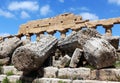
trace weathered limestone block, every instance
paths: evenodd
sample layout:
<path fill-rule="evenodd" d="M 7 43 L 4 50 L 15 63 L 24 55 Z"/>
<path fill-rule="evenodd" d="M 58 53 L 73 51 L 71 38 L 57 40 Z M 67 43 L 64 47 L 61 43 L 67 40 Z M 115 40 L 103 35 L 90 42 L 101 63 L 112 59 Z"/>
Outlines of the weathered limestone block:
<path fill-rule="evenodd" d="M 69 79 L 90 79 L 90 69 L 88 68 L 60 68 L 58 72 L 58 78 Z"/>
<path fill-rule="evenodd" d="M 91 78 L 89 79 L 96 80 L 102 80 L 115 81 L 119 81 L 120 79 L 120 69 L 112 69 L 108 68 L 110 69 L 105 69 L 95 70 L 91 71 Z"/>
<path fill-rule="evenodd" d="M 30 43 L 30 41 L 26 39 L 24 40 L 22 40 L 22 45 L 25 45 Z"/>
<path fill-rule="evenodd" d="M 15 83 L 16 83 L 16 81 L 20 80 L 21 76 L 15 75 L 10 76 L 6 77 L 8 78 L 10 82 Z"/>
<path fill-rule="evenodd" d="M 79 62 L 81 55 L 82 57 L 83 50 L 82 50 L 78 48 L 76 48 L 73 54 L 71 59 L 70 64 L 69 66 L 74 68 L 78 66 L 77 65 Z"/>
<path fill-rule="evenodd" d="M 44 77 L 47 78 L 56 78 L 57 76 L 56 77 L 58 70 L 58 68 L 56 67 L 48 67 L 44 68 Z"/>
<path fill-rule="evenodd" d="M 118 83 L 120 82 L 110 81 L 106 81 L 94 80 L 73 80 L 73 82 L 71 83 Z"/>
<path fill-rule="evenodd" d="M 69 60 L 70 62 L 71 57 L 67 55 L 65 55 L 60 62 L 60 66 L 58 67 L 62 67 L 62 68 L 69 65 Z"/>
<path fill-rule="evenodd" d="M 61 62 L 60 60 L 53 60 L 53 66 L 55 67 L 59 67 Z"/>
<path fill-rule="evenodd" d="M 7 73 L 11 72 L 15 75 L 22 75 L 23 74 L 22 71 L 18 71 L 14 66 L 4 66 L 1 68 L 1 72 L 4 74 L 8 74 Z"/>
<path fill-rule="evenodd" d="M 42 36 L 40 41 L 36 43 L 37 42 L 33 43 L 27 44 L 16 49 L 13 55 L 12 60 L 13 63 L 16 68 L 21 71 L 28 71 L 26 72 L 30 71 L 35 70 L 42 66 L 45 61 L 50 55 L 52 53 L 56 50 L 53 50 L 56 48 L 57 40 L 56 38 L 50 35 L 44 35 L 46 36 Z"/>
<path fill-rule="evenodd" d="M 68 36 L 63 39 L 60 39 L 58 42 L 58 46 L 62 51 L 66 51 L 70 52 L 76 50 L 74 49 L 78 47 L 79 49 L 80 46 L 78 42 L 78 39 L 77 32 L 72 32 L 74 33 L 70 33 L 72 34 Z"/>
<path fill-rule="evenodd" d="M 32 83 L 72 83 L 72 80 L 68 79 L 64 79 L 52 78 L 37 78 L 39 79 L 35 79 Z"/>
<path fill-rule="evenodd" d="M 97 68 L 100 68 L 112 66 L 115 61 L 116 61 L 117 57 L 116 50 L 115 49 L 110 43 L 103 39 L 95 38 L 91 38 L 91 39 L 86 41 L 86 43 L 83 47 L 84 52 L 84 56 L 88 62 L 90 64 Z"/>
<path fill-rule="evenodd" d="M 116 36 L 103 36 L 102 38 L 106 40 L 116 49 L 118 49 L 119 43 L 119 41 L 120 37 Z"/>
<path fill-rule="evenodd" d="M 98 33 L 96 29 L 88 28 L 87 29 L 79 31 L 77 35 L 78 35 L 78 41 L 81 45 L 83 47 L 87 40 L 88 40 L 93 37 L 96 38 L 101 38 L 102 35 L 99 33 Z"/>
<path fill-rule="evenodd" d="M 10 60 L 10 57 L 5 57 L 7 58 L 0 59 L 0 65 L 5 65 L 9 64 Z"/>
<path fill-rule="evenodd" d="M 0 56 L 1 60 L 2 58 L 11 57 L 13 52 L 14 52 L 14 50 L 22 44 L 22 42 L 19 38 L 16 37 L 8 39 L 1 43 L 0 44 Z"/>
<path fill-rule="evenodd" d="M 2 75 L 1 73 L 0 78 L 0 82 L 4 81 L 2 80 L 4 79 L 8 76 L 6 75 Z"/>
<path fill-rule="evenodd" d="M 86 41 L 92 37 L 102 38 L 101 37 L 101 35 L 94 29 L 86 28 L 88 29 L 82 30 L 78 31 L 80 32 L 75 32 L 73 33 L 69 36 L 64 39 L 63 39 L 58 42 L 58 45 L 59 49 L 60 49 L 64 51 L 71 52 L 75 52 L 73 51 L 77 48 L 81 48 L 82 49 L 84 44 L 85 44 Z"/>

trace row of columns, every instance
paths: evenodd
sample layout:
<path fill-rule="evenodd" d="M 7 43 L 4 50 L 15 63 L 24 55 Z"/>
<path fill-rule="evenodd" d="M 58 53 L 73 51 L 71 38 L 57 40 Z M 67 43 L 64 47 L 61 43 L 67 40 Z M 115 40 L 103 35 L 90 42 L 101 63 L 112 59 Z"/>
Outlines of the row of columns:
<path fill-rule="evenodd" d="M 113 25 L 105 25 L 103 26 L 105 29 L 105 35 L 108 36 L 112 36 L 112 29 Z M 66 34 L 67 30 L 63 30 L 65 31 L 61 31 L 61 38 L 65 38 L 66 36 Z M 42 33 L 36 33 L 36 41 L 39 41 L 40 39 L 40 35 L 44 34 Z M 29 33 L 25 35 L 27 40 L 30 40 L 31 42 L 31 38 L 32 34 L 29 34 Z M 4 38 L 0 37 L 0 41 L 4 41 Z M 47 33 L 53 35 L 55 32 L 51 32 Z M 97 28 L 95 27 L 90 27 L 95 29 Z"/>
<path fill-rule="evenodd" d="M 107 25 L 102 27 L 106 28 L 105 29 L 105 35 L 108 36 L 112 36 L 112 29 L 113 25 Z M 68 31 L 65 30 L 61 32 L 61 38 L 65 38 L 66 36 L 66 32 Z M 40 35 L 44 33 L 36 33 L 36 41 L 39 41 L 40 39 Z M 31 40 L 31 34 L 26 34 L 26 38 L 27 40 Z M 55 32 L 50 32 L 47 34 L 53 35 L 54 33 Z M 93 26 L 93 28 L 94 28 L 94 27 Z"/>
<path fill-rule="evenodd" d="M 36 33 L 36 41 L 39 41 L 40 39 L 40 35 L 43 35 L 43 33 Z M 31 41 L 31 36 L 33 35 L 29 34 L 27 34 L 25 35 L 27 40 Z M 65 38 L 66 36 L 66 31 L 62 31 L 61 34 L 61 38 Z M 51 32 L 47 34 L 54 35 L 54 32 Z"/>

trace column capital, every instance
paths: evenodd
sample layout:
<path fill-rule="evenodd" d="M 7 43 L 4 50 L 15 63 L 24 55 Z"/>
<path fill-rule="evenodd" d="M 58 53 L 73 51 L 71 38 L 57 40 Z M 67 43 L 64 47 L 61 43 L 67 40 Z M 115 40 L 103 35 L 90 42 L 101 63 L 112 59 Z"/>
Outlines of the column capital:
<path fill-rule="evenodd" d="M 105 25 L 103 26 L 105 29 L 105 35 L 108 36 L 112 36 L 112 29 L 113 25 Z"/>
<path fill-rule="evenodd" d="M 112 25 L 103 25 L 104 28 L 112 28 L 114 26 Z"/>

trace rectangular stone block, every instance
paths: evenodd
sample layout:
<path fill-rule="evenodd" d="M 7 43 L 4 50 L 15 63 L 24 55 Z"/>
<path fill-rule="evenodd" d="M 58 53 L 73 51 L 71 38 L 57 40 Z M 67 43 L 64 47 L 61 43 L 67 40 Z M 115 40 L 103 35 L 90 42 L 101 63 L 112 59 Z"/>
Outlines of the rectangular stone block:
<path fill-rule="evenodd" d="M 93 80 L 73 80 L 73 82 L 71 83 L 120 83 L 118 82 L 114 82 L 116 81 L 111 82 L 113 81 L 105 81 Z"/>
<path fill-rule="evenodd" d="M 0 75 L 0 82 L 8 76 L 5 75 Z"/>
<path fill-rule="evenodd" d="M 10 80 L 9 81 L 13 83 L 14 81 L 16 83 L 17 80 L 20 80 L 21 76 L 15 75 L 10 76 L 6 77 Z"/>
<path fill-rule="evenodd" d="M 57 76 L 58 68 L 56 67 L 48 67 L 44 68 L 44 77 L 49 78 L 56 78 Z"/>
<path fill-rule="evenodd" d="M 39 79 L 35 79 L 32 83 L 71 83 L 73 82 L 69 79 L 64 79 L 52 78 L 37 78 Z"/>
<path fill-rule="evenodd" d="M 24 73 L 22 71 L 18 71 L 14 66 L 3 66 L 1 70 L 3 74 L 7 74 L 7 73 L 11 72 L 15 75 L 22 75 Z"/>
<path fill-rule="evenodd" d="M 80 79 L 81 80 L 86 79 L 90 79 L 90 69 L 88 68 L 61 68 L 60 70 L 59 68 L 58 74 L 58 78 L 67 79 L 74 79 L 72 80 L 76 79 Z"/>
<path fill-rule="evenodd" d="M 114 81 L 120 81 L 120 69 L 102 69 L 100 70 L 95 70 L 91 71 L 91 79 L 94 80 L 101 80 Z"/>

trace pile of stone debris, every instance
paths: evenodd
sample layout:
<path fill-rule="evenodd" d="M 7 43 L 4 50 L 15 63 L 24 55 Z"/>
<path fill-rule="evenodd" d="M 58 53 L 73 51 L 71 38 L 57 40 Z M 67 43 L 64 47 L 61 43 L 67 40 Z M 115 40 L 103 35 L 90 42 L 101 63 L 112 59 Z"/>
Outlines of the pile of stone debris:
<path fill-rule="evenodd" d="M 25 42 L 24 42 L 18 38 L 15 37 L 13 38 L 8 39 L 3 42 L 0 43 L 0 64 L 3 65 L 7 65 L 12 63 L 17 69 L 26 73 L 27 72 L 28 73 L 32 71 L 36 71 L 40 69 L 41 68 L 49 66 L 53 66 L 61 68 L 66 67 L 75 68 L 83 66 L 82 67 L 89 64 L 95 68 L 99 69 L 113 66 L 113 65 L 119 57 L 118 55 L 120 54 L 120 49 L 118 49 L 119 45 L 119 37 L 113 36 L 109 36 L 109 37 L 102 35 L 99 33 L 94 29 L 86 28 L 86 29 L 75 32 L 73 31 L 70 35 L 63 39 L 62 38 L 58 40 L 54 36 L 50 35 L 42 35 L 40 41 L 38 42 L 31 42 L 27 44 L 24 45 Z"/>

